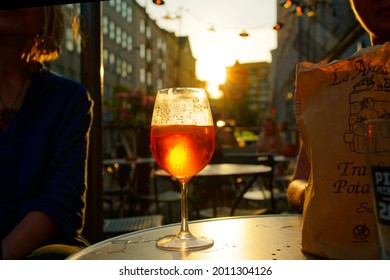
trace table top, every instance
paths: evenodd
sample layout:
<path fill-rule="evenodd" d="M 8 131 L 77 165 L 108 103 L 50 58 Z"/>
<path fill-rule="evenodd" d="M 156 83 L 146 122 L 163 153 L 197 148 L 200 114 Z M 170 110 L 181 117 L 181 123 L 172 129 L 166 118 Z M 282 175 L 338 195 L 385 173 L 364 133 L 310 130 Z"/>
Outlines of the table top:
<path fill-rule="evenodd" d="M 250 164 L 237 164 L 224 163 L 220 164 L 209 164 L 201 171 L 194 176 L 223 176 L 244 175 L 260 174 L 272 171 L 270 167 L 264 165 Z M 160 168 L 155 173 L 155 175 L 160 176 L 172 176 Z"/>
<path fill-rule="evenodd" d="M 143 164 L 154 163 L 155 161 L 153 157 L 135 157 L 133 158 L 122 158 L 104 159 L 103 161 L 103 165 L 112 165 L 117 164 L 124 165 L 129 164 L 127 165 L 136 164 Z"/>
<path fill-rule="evenodd" d="M 157 248 L 155 244 L 158 239 L 166 235 L 179 233 L 180 224 L 174 224 L 142 230 L 118 236 L 95 244 L 69 257 L 69 259 L 108 260 L 221 260 L 256 260 L 291 259 L 295 260 L 314 259 L 317 257 L 301 252 L 301 215 L 263 215 L 259 216 L 232 217 L 202 220 L 191 222 L 189 226 L 191 232 L 196 236 L 205 236 L 214 240 L 214 246 L 208 249 L 188 252 L 165 251 Z"/>

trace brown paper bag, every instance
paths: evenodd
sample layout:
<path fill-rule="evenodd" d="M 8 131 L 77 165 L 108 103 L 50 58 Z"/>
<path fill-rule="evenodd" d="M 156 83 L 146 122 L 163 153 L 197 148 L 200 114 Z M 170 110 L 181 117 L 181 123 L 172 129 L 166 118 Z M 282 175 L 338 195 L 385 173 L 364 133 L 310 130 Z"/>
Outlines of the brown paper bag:
<path fill-rule="evenodd" d="M 390 42 L 383 45 L 364 49 L 349 59 L 333 62 L 329 64 L 321 63 L 316 65 L 308 63 L 297 64 L 295 108 L 298 128 L 311 164 L 311 171 L 303 213 L 302 236 L 302 251 L 333 259 L 375 259 L 379 257 L 373 203 L 368 170 L 365 163 L 363 136 L 361 124 L 365 119 L 390 118 Z"/>

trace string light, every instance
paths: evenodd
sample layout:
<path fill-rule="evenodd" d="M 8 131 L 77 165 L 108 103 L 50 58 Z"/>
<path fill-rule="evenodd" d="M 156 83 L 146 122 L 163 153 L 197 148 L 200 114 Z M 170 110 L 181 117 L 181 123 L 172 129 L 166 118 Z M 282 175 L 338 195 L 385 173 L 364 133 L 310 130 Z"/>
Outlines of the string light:
<path fill-rule="evenodd" d="M 216 27 L 212 26 L 210 27 L 209 27 L 208 31 L 212 32 L 216 32 L 215 28 Z"/>
<path fill-rule="evenodd" d="M 182 10 L 186 12 L 198 20 L 209 25 L 208 31 L 211 32 L 217 32 L 218 29 L 231 29 L 235 30 L 239 29 L 243 30 L 237 34 L 241 37 L 246 38 L 244 37 L 249 37 L 249 30 L 261 29 L 262 28 L 271 27 L 268 25 L 262 25 L 244 28 L 232 27 L 220 25 L 217 25 L 195 14 L 189 10 L 188 9 L 184 9 Z M 181 18 L 177 16 L 173 18 L 167 14 L 167 15 L 163 17 L 163 19 L 168 20 L 180 19 Z"/>
<path fill-rule="evenodd" d="M 163 5 L 166 3 L 162 0 L 153 0 L 153 3 L 157 5 Z"/>
<path fill-rule="evenodd" d="M 295 10 L 295 11 L 298 16 L 302 16 L 303 14 L 303 12 L 302 7 L 298 6 L 297 6 Z"/>
<path fill-rule="evenodd" d="M 197 15 L 187 9 L 185 9 L 185 11 L 194 17 L 198 19 L 198 20 L 208 24 L 210 24 L 211 27 L 208 30 L 211 32 L 216 32 L 218 28 L 221 29 L 231 29 L 235 30 L 240 28 L 234 27 L 225 26 L 221 25 L 217 25 L 208 21 Z M 239 36 L 245 38 L 245 37 L 249 37 L 249 30 L 253 30 L 269 27 L 269 25 L 257 25 L 259 26 L 254 26 L 240 29 L 243 30 L 239 32 Z"/>
<path fill-rule="evenodd" d="M 306 13 L 307 16 L 310 17 L 314 16 L 315 15 L 315 11 L 314 8 L 310 8 Z"/>
<path fill-rule="evenodd" d="M 177 20 L 181 18 L 181 17 L 177 15 L 173 17 L 171 16 L 167 13 L 163 18 L 163 19 L 168 20 Z"/>
<path fill-rule="evenodd" d="M 295 0 L 284 0 L 280 1 L 280 6 L 282 6 L 287 9 L 290 9 L 291 13 L 292 14 L 296 14 L 297 16 L 301 16 L 305 15 L 308 17 L 312 17 L 315 15 L 315 11 L 316 1 L 314 0 L 303 0 L 299 1 Z M 274 30 L 278 31 L 283 27 L 283 23 L 277 22 L 275 26 L 273 28 Z M 319 1 L 322 3 L 328 3 L 325 1 Z"/>
<path fill-rule="evenodd" d="M 282 28 L 284 24 L 279 22 L 277 22 L 275 26 L 272 28 L 277 31 L 278 31 Z"/>
<path fill-rule="evenodd" d="M 284 6 L 284 8 L 288 8 L 291 7 L 292 3 L 292 1 L 285 1 Z"/>
<path fill-rule="evenodd" d="M 306 14 L 306 16 L 311 17 L 315 15 L 315 0 L 310 0 L 312 1 L 306 0 L 299 0 L 301 1 L 293 0 L 281 0 L 280 5 L 287 9 L 290 9 L 292 13 L 296 13 L 299 17 Z"/>
<path fill-rule="evenodd" d="M 239 33 L 239 36 L 242 37 L 248 37 L 249 35 L 250 34 L 245 31 L 243 31 Z"/>

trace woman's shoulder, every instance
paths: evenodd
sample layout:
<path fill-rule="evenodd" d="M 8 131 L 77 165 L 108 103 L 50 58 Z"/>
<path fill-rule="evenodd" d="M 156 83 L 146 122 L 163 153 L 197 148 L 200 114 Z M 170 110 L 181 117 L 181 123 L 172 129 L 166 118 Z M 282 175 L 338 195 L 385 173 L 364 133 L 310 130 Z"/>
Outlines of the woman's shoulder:
<path fill-rule="evenodd" d="M 80 100 L 91 100 L 90 95 L 84 85 L 77 81 L 68 77 L 64 76 L 46 68 L 42 68 L 41 70 L 34 74 L 33 78 L 34 82 L 39 90 L 44 90 L 47 94 L 56 98 L 64 98 L 68 99 L 70 98 Z"/>
<path fill-rule="evenodd" d="M 65 89 L 70 87 L 74 89 L 78 89 L 81 91 L 86 91 L 85 87 L 82 84 L 75 80 L 68 77 L 62 75 L 46 68 L 42 68 L 37 74 L 37 79 L 41 81 L 42 82 L 46 83 L 47 86 L 55 86 L 61 89 L 65 86 Z"/>

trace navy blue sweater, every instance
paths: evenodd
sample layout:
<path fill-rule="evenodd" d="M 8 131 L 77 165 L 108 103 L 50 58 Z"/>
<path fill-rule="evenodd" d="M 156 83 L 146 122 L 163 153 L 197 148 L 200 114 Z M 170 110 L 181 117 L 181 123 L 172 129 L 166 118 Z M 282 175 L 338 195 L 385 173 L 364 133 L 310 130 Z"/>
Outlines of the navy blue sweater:
<path fill-rule="evenodd" d="M 86 183 L 86 165 L 89 131 L 92 119 L 92 108 L 93 104 L 85 88 L 78 83 L 69 79 L 55 74 L 46 69 L 42 69 L 34 74 L 23 104 L 6 132 L 0 129 L 0 240 L 4 238 L 23 218 L 29 211 L 42 211 L 51 217 L 59 226 L 60 232 L 52 243 L 74 244 L 82 230 L 84 219 Z"/>

